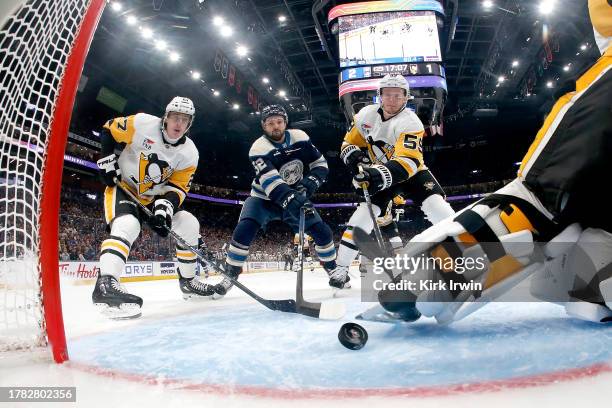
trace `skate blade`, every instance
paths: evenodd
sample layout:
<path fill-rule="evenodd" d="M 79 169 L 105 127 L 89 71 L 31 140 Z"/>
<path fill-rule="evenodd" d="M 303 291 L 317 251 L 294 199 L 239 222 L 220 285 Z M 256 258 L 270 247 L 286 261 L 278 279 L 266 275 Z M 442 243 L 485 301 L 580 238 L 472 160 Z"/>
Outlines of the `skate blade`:
<path fill-rule="evenodd" d="M 344 287 L 340 289 L 341 288 L 332 287 L 332 298 L 341 297 L 342 294 L 346 293 L 347 290 L 351 289 L 350 283 L 347 283 Z"/>
<path fill-rule="evenodd" d="M 113 320 L 118 320 L 133 319 L 137 318 L 141 316 L 141 308 L 138 304 L 130 303 L 125 303 L 118 307 L 112 307 L 104 303 L 95 303 L 94 306 L 98 308 L 101 314 L 106 317 Z"/>
<path fill-rule="evenodd" d="M 211 296 L 212 301 L 213 300 L 217 300 L 221 299 L 226 295 L 222 295 L 217 293 L 216 293 Z"/>
<path fill-rule="evenodd" d="M 194 294 L 187 294 L 183 293 L 183 299 L 186 301 L 196 302 L 199 301 L 209 301 L 214 299 L 214 295 L 206 296 Z"/>

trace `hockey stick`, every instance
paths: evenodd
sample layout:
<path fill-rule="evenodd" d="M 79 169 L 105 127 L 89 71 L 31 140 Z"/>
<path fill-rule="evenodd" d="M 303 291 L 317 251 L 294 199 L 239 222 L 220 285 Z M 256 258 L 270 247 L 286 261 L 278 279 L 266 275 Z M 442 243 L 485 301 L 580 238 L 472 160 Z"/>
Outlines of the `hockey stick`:
<path fill-rule="evenodd" d="M 317 303 L 305 301 L 303 295 L 303 281 L 304 259 L 303 253 L 304 247 L 305 223 L 306 214 L 310 214 L 314 212 L 314 208 L 309 206 L 305 206 L 300 209 L 299 224 L 298 261 L 299 266 L 296 287 L 296 302 L 298 313 L 318 318 L 327 319 L 338 319 L 344 316 L 345 312 L 345 307 L 343 303 Z"/>
<path fill-rule="evenodd" d="M 372 201 L 368 189 L 368 182 L 362 182 L 361 186 L 368 211 L 373 223 L 374 232 L 379 249 L 379 251 L 373 251 L 373 248 L 365 248 L 364 254 L 368 253 L 377 252 L 384 257 L 388 257 L 388 248 L 382 236 L 382 234 L 372 207 Z M 355 228 L 353 232 L 354 236 L 359 234 L 362 245 L 368 241 L 366 237 L 367 233 L 359 228 Z M 394 277 L 391 271 L 384 267 L 386 273 L 393 282 Z M 359 165 L 359 171 L 363 173 L 363 168 Z M 375 259 L 365 255 L 373 261 Z M 358 245 L 357 245 L 360 249 L 362 248 Z"/>
<path fill-rule="evenodd" d="M 236 286 L 248 295 L 264 306 L 271 310 L 279 311 L 283 312 L 303 314 L 309 316 L 313 315 L 300 312 L 297 307 L 296 303 L 293 299 L 275 300 L 264 299 L 252 291 L 236 279 L 230 276 L 220 267 L 213 263 L 197 248 L 190 245 L 180 236 L 170 229 L 166 227 L 170 235 L 180 244 L 195 254 L 200 260 L 209 261 L 209 265 L 223 276 L 228 279 Z M 147 217 L 152 218 L 154 214 L 146 206 L 142 204 L 134 194 L 121 184 L 117 183 L 117 187 L 121 189 L 143 212 Z"/>

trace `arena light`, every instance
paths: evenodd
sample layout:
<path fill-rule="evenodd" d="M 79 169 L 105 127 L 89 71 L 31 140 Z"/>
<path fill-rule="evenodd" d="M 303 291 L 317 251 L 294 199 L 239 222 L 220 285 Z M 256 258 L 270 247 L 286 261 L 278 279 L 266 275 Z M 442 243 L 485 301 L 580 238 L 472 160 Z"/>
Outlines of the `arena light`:
<path fill-rule="evenodd" d="M 286 91 L 282 90 L 279 90 L 278 95 L 281 97 L 285 97 L 286 95 Z"/>
<path fill-rule="evenodd" d="M 554 84 L 552 81 L 548 81 L 546 84 L 546 87 L 549 88 L 553 88 Z"/>
<path fill-rule="evenodd" d="M 224 19 L 220 16 L 215 16 L 213 20 L 213 25 L 218 27 L 224 24 Z"/>
<path fill-rule="evenodd" d="M 501 83 L 503 83 L 505 81 L 505 77 L 503 76 L 499 76 L 498 78 L 498 82 Z"/>
<path fill-rule="evenodd" d="M 262 81 L 264 84 L 268 84 L 270 82 L 268 78 L 267 77 L 263 77 L 262 80 Z"/>
<path fill-rule="evenodd" d="M 282 23 L 284 23 L 286 20 L 286 16 L 282 15 L 279 15 L 278 17 L 278 21 Z"/>
<path fill-rule="evenodd" d="M 234 110 L 238 110 L 240 107 L 240 105 L 236 103 L 234 103 L 232 107 Z"/>
<path fill-rule="evenodd" d="M 192 79 L 197 80 L 201 77 L 201 74 L 197 71 L 193 71 L 191 74 Z"/>
<path fill-rule="evenodd" d="M 519 61 L 517 60 L 513 60 L 512 65 L 512 67 L 517 67 L 519 65 Z"/>
<path fill-rule="evenodd" d="M 486 0 L 482 2 L 482 7 L 486 10 L 488 10 L 492 8 L 493 6 L 493 2 L 490 0 Z"/>
<path fill-rule="evenodd" d="M 587 49 L 587 45 L 585 44 L 584 44 L 580 46 L 580 49 L 584 51 L 585 50 Z"/>
<path fill-rule="evenodd" d="M 157 40 L 155 43 L 155 47 L 156 49 L 162 51 L 160 50 L 165 50 L 167 47 L 167 43 L 163 40 Z"/>
<path fill-rule="evenodd" d="M 236 54 L 237 52 L 238 56 L 243 57 L 247 55 L 248 53 L 248 48 L 242 45 L 238 45 L 236 49 Z"/>
<path fill-rule="evenodd" d="M 142 27 L 141 32 L 141 34 L 143 38 L 148 39 L 152 37 L 153 36 L 153 32 L 150 28 L 146 27 Z"/>
<path fill-rule="evenodd" d="M 225 25 L 227 26 L 223 26 L 220 30 L 220 35 L 224 37 L 230 37 L 233 33 L 233 29 L 229 26 Z"/>
<path fill-rule="evenodd" d="M 118 12 L 122 10 L 123 9 L 123 5 L 121 3 L 117 2 L 113 2 L 111 5 L 111 9 L 112 7 L 113 11 Z"/>
<path fill-rule="evenodd" d="M 567 72 L 570 70 L 570 65 L 568 64 L 569 65 L 565 65 L 563 68 L 564 71 Z"/>
<path fill-rule="evenodd" d="M 554 9 L 556 0 L 542 0 L 540 4 L 539 5 L 539 10 L 541 14 L 547 15 L 552 13 Z"/>
<path fill-rule="evenodd" d="M 137 21 L 136 17 L 129 15 L 126 20 L 127 24 L 130 25 L 135 25 Z"/>
<path fill-rule="evenodd" d="M 171 62 L 177 62 L 180 58 L 180 54 L 179 54 L 175 52 L 171 52 L 169 56 Z"/>
<path fill-rule="evenodd" d="M 214 92 L 213 90 L 213 95 L 217 97 L 220 96 L 220 92 L 216 90 Z"/>

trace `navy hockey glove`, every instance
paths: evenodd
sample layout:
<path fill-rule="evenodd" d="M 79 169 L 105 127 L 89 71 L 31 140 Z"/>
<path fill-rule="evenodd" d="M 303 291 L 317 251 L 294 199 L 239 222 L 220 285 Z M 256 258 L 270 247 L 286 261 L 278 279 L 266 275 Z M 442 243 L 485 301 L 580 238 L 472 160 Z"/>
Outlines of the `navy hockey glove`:
<path fill-rule="evenodd" d="M 313 175 L 309 175 L 301 180 L 296 187 L 296 190 L 303 194 L 308 198 L 309 198 L 317 191 L 321 184 L 321 181 L 317 177 Z"/>
<path fill-rule="evenodd" d="M 153 211 L 154 215 L 149 221 L 149 225 L 151 226 L 152 230 L 162 237 L 167 237 L 172 227 L 172 219 L 174 212 L 174 208 L 172 204 L 169 200 L 165 199 L 158 199 L 154 201 Z"/>
<path fill-rule="evenodd" d="M 371 166 L 372 162 L 368 155 L 363 151 L 355 146 L 355 149 L 345 157 L 345 163 L 353 176 L 359 173 L 359 166 Z"/>
<path fill-rule="evenodd" d="M 359 172 L 353 178 L 353 184 L 356 189 L 358 189 L 358 192 L 362 191 L 363 185 L 365 184 L 370 195 L 372 195 L 391 186 L 392 182 L 392 177 L 391 173 L 387 167 L 383 165 L 378 164 L 368 167 L 362 167 Z"/>
<path fill-rule="evenodd" d="M 299 220 L 300 210 L 304 205 L 311 205 L 305 195 L 293 189 L 281 200 L 280 204 L 284 211 L 284 214 Z"/>
<path fill-rule="evenodd" d="M 114 185 L 121 180 L 121 171 L 118 165 L 116 154 L 112 153 L 111 154 L 98 160 L 96 165 L 100 168 L 99 173 L 102 180 L 104 184 L 110 187 L 116 186 Z"/>

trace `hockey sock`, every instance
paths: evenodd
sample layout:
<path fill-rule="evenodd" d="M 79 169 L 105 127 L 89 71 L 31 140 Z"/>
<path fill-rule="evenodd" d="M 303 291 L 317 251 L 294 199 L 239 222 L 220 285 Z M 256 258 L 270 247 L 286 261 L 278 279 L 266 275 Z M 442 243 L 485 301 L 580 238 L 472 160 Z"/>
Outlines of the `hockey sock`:
<path fill-rule="evenodd" d="M 178 267 L 180 270 L 181 277 L 189 279 L 195 276 L 196 265 L 198 260 L 196 254 L 187 249 L 181 246 L 177 245 L 176 248 L 176 254 L 178 262 Z"/>
<path fill-rule="evenodd" d="M 356 226 L 362 229 L 367 233 L 370 233 L 374 227 L 373 221 L 365 203 L 361 203 L 351 217 L 348 223 L 348 226 L 342 236 L 338 250 L 338 253 L 336 261 L 338 265 L 345 266 L 349 266 L 358 254 L 358 249 L 353 238 L 353 228 Z M 377 205 L 372 205 L 372 208 L 376 217 L 380 214 L 380 209 Z"/>

